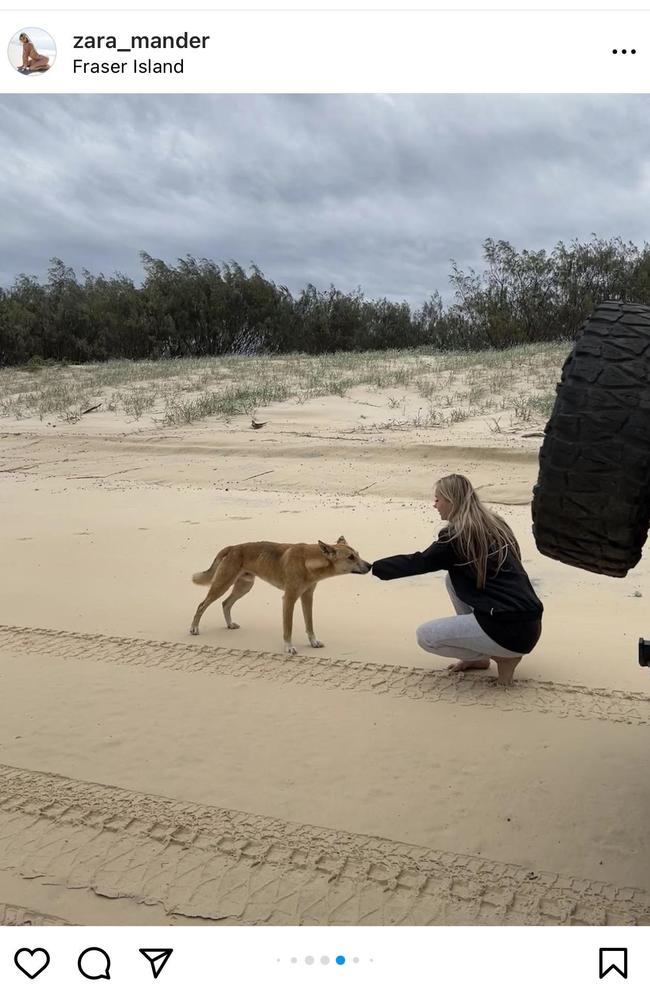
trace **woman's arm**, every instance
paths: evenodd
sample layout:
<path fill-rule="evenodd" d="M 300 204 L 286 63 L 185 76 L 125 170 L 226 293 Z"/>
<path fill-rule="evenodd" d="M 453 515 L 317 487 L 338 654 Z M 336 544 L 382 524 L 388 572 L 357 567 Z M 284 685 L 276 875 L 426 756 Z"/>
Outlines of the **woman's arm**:
<path fill-rule="evenodd" d="M 424 551 L 410 554 L 396 555 L 375 561 L 372 568 L 372 574 L 383 580 L 395 579 L 449 568 L 453 555 L 450 543 L 444 529 L 438 539 Z"/>

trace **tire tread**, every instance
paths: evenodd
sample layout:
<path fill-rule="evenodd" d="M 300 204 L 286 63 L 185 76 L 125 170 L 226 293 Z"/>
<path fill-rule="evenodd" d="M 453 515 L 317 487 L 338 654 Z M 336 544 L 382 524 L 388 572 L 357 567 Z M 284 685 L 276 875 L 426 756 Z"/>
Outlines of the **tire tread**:
<path fill-rule="evenodd" d="M 563 365 L 554 408 L 545 430 L 545 438 L 540 453 L 540 471 L 533 493 L 533 530 L 538 551 L 559 561 L 599 574 L 622 577 L 640 560 L 650 524 L 650 307 L 634 303 L 604 302 L 585 323 L 572 352 Z"/>

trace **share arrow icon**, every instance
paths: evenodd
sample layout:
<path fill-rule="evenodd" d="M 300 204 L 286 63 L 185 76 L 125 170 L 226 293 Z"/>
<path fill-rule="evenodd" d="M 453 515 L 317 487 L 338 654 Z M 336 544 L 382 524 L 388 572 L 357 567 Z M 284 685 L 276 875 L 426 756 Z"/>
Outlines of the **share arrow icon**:
<path fill-rule="evenodd" d="M 144 949 L 142 948 L 138 951 L 149 961 L 152 970 L 153 978 L 157 979 L 164 968 L 173 951 L 173 948 L 161 949 Z"/>

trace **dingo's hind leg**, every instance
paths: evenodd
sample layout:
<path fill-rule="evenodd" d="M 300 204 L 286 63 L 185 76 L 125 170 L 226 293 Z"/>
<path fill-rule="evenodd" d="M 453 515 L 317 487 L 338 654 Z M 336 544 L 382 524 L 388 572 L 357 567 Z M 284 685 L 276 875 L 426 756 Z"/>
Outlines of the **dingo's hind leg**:
<path fill-rule="evenodd" d="M 239 576 L 234 585 L 233 589 L 226 599 L 222 602 L 222 606 L 226 624 L 229 629 L 237 629 L 241 626 L 231 620 L 231 610 L 235 602 L 247 594 L 251 589 L 255 581 L 255 574 L 246 572 Z"/>
<path fill-rule="evenodd" d="M 227 556 L 221 561 L 212 581 L 205 599 L 199 603 L 190 627 L 190 633 L 194 635 L 199 634 L 199 622 L 204 612 L 209 606 L 226 592 L 236 578 L 241 564 Z"/>

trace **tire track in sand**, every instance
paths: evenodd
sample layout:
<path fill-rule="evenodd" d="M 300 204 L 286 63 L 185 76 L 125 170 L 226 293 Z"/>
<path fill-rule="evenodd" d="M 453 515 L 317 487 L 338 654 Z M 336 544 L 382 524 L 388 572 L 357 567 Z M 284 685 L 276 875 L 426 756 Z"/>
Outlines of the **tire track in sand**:
<path fill-rule="evenodd" d="M 312 655 L 288 657 L 283 654 L 186 643 L 178 643 L 4 625 L 0 629 L 0 648 L 9 653 L 26 655 L 35 654 L 72 659 L 85 659 L 130 666 L 149 667 L 187 671 L 205 671 L 223 675 L 288 683 L 308 684 L 338 690 L 345 690 L 502 710 L 547 713 L 559 716 L 633 725 L 650 725 L 650 697 L 641 693 L 535 680 L 518 680 L 509 690 L 500 688 L 493 677 L 451 675 L 445 670 L 428 671 L 404 666 L 331 659 Z"/>
<path fill-rule="evenodd" d="M 42 878 L 51 886 L 89 889 L 102 896 L 162 905 L 168 914 L 238 924 L 389 925 L 480 924 L 503 925 L 629 925 L 650 923 L 650 892 L 541 871 L 529 872 L 521 867 L 458 854 L 436 852 L 412 845 L 190 803 L 0 765 L 0 870 L 11 870 L 26 878 Z"/>
<path fill-rule="evenodd" d="M 43 913 L 14 904 L 0 902 L 0 926 L 70 926 L 69 922 L 58 917 Z"/>

